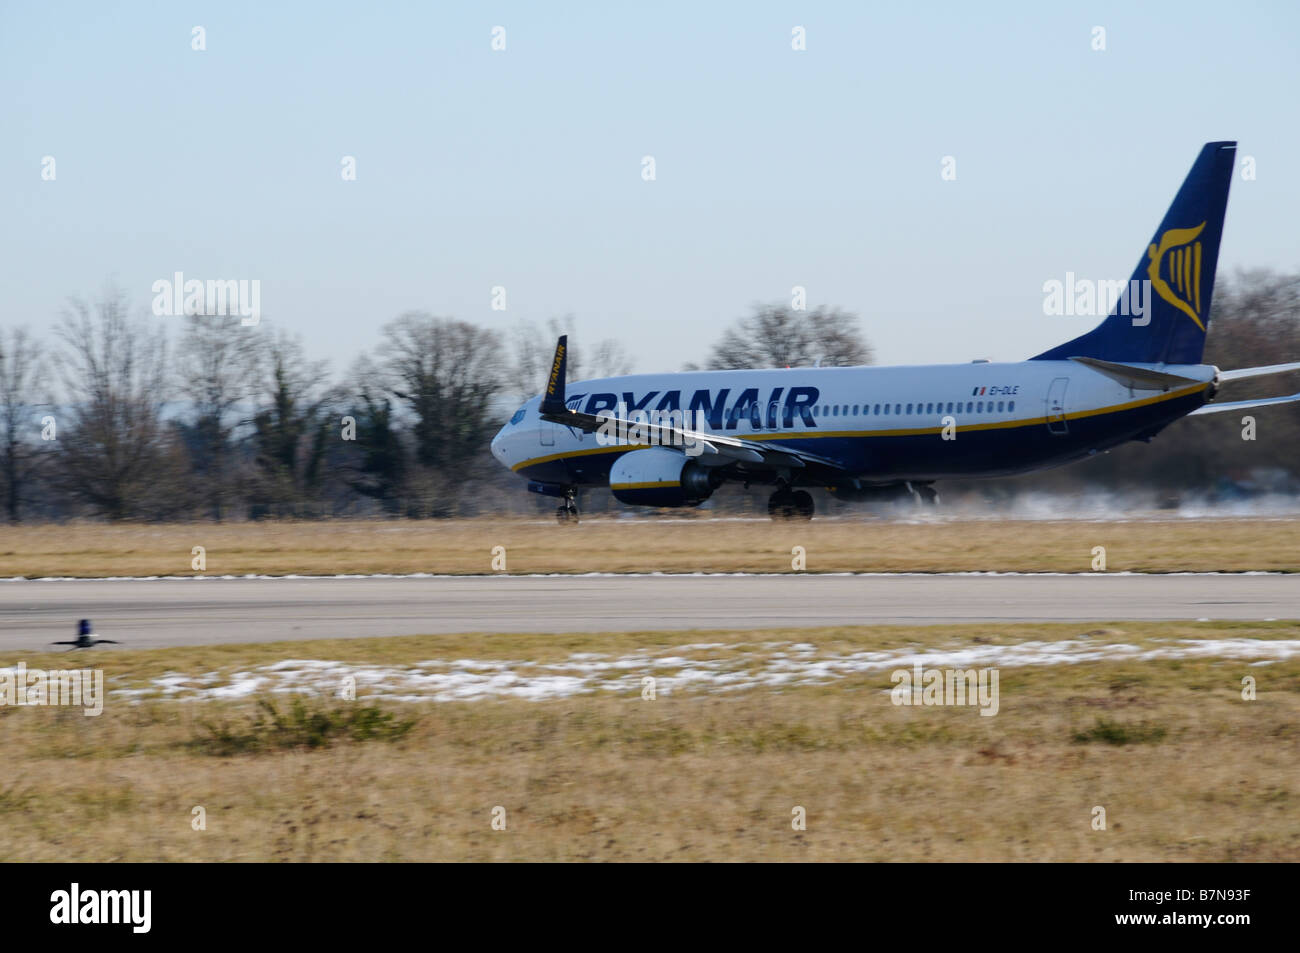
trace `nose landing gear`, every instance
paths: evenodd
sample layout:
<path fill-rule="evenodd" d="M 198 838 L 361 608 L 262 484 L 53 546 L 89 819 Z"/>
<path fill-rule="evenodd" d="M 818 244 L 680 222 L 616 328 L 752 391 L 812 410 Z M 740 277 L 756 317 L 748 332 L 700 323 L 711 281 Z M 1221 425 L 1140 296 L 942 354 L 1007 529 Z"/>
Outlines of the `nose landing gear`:
<path fill-rule="evenodd" d="M 561 524 L 577 524 L 579 521 L 579 512 L 576 503 L 576 491 L 571 489 L 566 492 L 563 503 L 557 509 L 557 521 Z"/>

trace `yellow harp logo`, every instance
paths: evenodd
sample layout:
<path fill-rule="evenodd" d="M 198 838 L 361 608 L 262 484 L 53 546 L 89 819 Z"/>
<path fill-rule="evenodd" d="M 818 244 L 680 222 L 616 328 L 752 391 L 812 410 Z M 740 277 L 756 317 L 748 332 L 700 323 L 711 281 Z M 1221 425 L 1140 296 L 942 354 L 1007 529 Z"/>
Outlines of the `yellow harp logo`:
<path fill-rule="evenodd" d="M 1168 229 L 1160 238 L 1158 244 L 1150 244 L 1148 250 L 1148 274 L 1152 287 L 1160 297 L 1189 316 L 1204 333 L 1206 327 L 1199 316 L 1201 309 L 1200 295 L 1201 279 L 1202 243 L 1197 239 L 1207 223 L 1203 222 L 1195 228 Z"/>

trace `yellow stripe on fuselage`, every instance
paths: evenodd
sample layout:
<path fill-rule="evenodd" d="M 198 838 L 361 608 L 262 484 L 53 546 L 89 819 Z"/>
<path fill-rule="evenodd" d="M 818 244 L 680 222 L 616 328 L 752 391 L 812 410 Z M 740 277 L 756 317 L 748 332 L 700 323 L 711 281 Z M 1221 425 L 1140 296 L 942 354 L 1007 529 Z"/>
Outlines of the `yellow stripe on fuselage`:
<path fill-rule="evenodd" d="M 856 438 L 940 434 L 943 426 L 932 427 L 865 431 L 814 431 L 731 434 L 719 435 L 764 442 L 795 439 Z M 1126 403 L 1072 413 L 1064 415 L 1064 420 L 1073 420 L 1134 409 L 1192 394 L 1206 389 L 1211 382 L 1203 382 L 1159 395 Z M 528 460 L 511 467 L 513 471 L 554 461 L 604 453 L 623 453 L 648 444 L 623 444 L 597 447 L 553 454 Z M 1007 420 L 957 426 L 959 432 L 1013 428 L 1025 426 L 1047 425 L 1047 416 Z"/>

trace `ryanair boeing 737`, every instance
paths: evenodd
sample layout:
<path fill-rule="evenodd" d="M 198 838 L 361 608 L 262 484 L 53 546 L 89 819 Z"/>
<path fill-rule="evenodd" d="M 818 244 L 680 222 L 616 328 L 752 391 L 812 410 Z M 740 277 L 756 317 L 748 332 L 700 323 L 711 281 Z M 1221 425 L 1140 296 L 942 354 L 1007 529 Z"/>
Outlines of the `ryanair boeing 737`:
<path fill-rule="evenodd" d="M 624 503 L 658 507 L 699 505 L 727 481 L 773 486 L 768 512 L 775 518 L 811 518 L 814 500 L 803 487 L 822 486 L 839 499 L 862 500 L 902 493 L 935 503 L 937 480 L 1017 474 L 1072 462 L 1132 440 L 1147 441 L 1182 416 L 1247 409 L 1300 400 L 1300 395 L 1211 404 L 1223 383 L 1300 368 L 1300 362 L 1226 371 L 1201 363 L 1236 143 L 1206 143 L 1109 316 L 1093 330 L 1023 362 L 920 366 L 758 369 L 627 376 L 570 383 L 566 381 L 567 339 L 560 337 L 544 393 L 523 404 L 491 442 L 496 459 L 529 480 L 529 490 L 561 499 L 559 520 L 577 519 L 575 496 L 580 488 L 606 486 Z"/>

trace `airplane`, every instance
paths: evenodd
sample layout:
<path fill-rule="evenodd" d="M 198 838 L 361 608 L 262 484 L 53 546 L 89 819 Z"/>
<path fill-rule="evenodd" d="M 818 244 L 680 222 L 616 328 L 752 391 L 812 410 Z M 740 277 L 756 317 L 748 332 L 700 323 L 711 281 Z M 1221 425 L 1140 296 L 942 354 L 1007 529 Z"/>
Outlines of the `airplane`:
<path fill-rule="evenodd" d="M 912 366 L 805 367 L 631 375 L 569 383 L 566 379 L 568 336 L 560 336 L 544 392 L 523 404 L 490 442 L 497 460 L 528 480 L 528 490 L 560 499 L 558 521 L 576 521 L 578 490 L 606 486 L 622 503 L 652 507 L 697 507 L 727 482 L 773 486 L 767 509 L 774 519 L 811 519 L 815 503 L 805 487 L 823 487 L 838 500 L 912 498 L 923 504 L 938 503 L 936 481 L 1020 474 L 1081 460 L 1131 440 L 1148 441 L 1183 416 L 1244 410 L 1299 401 L 1300 394 L 1214 404 L 1221 384 L 1300 369 L 1300 362 L 1224 371 L 1202 362 L 1216 268 L 1237 143 L 1226 141 L 1205 144 L 1106 320 L 1091 331 L 1022 362 Z"/>

